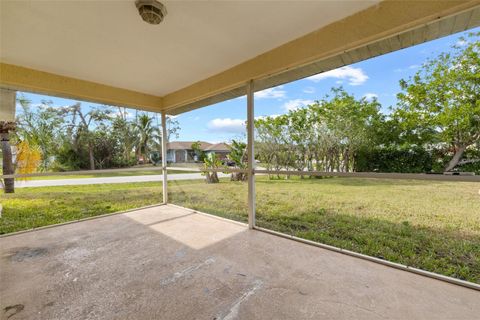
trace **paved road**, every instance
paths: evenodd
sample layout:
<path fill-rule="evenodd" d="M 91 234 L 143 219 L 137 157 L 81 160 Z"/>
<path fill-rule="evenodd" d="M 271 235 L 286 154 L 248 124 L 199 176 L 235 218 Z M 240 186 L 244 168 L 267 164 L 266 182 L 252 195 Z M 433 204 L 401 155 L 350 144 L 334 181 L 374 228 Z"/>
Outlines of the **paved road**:
<path fill-rule="evenodd" d="M 163 181 L 163 175 L 144 175 L 142 176 L 107 177 L 91 178 L 78 178 L 54 180 L 39 180 L 15 181 L 15 188 L 32 187 L 56 186 L 79 185 L 104 184 L 117 183 L 144 182 L 159 181 Z M 206 178 L 199 173 L 186 173 L 182 174 L 174 174 L 168 175 L 168 180 L 181 180 L 204 179 Z M 228 174 L 219 173 L 219 177 L 228 177 Z"/>

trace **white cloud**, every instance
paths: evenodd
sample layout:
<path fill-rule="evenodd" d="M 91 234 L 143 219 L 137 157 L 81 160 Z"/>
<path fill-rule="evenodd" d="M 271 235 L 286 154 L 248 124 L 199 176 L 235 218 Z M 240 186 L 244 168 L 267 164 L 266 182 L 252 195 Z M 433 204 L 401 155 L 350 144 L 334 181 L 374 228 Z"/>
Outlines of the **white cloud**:
<path fill-rule="evenodd" d="M 207 126 L 210 130 L 215 132 L 232 133 L 241 133 L 245 132 L 246 125 L 245 124 L 245 120 L 241 119 L 221 118 L 217 118 L 210 121 Z"/>
<path fill-rule="evenodd" d="M 374 93 L 367 93 L 362 96 L 366 98 L 366 100 L 373 100 L 374 98 L 378 98 L 378 94 Z"/>
<path fill-rule="evenodd" d="M 280 116 L 280 114 L 274 114 L 270 115 L 266 115 L 260 116 L 255 117 L 255 120 L 265 119 L 268 118 L 275 118 Z"/>
<path fill-rule="evenodd" d="M 286 98 L 286 91 L 282 90 L 283 86 L 277 86 L 279 87 L 270 88 L 260 91 L 256 92 L 255 94 L 255 98 L 260 99 L 281 99 Z"/>
<path fill-rule="evenodd" d="M 307 87 L 303 89 L 303 92 L 309 94 L 313 93 L 315 92 L 315 88 L 310 86 L 311 87 Z"/>
<path fill-rule="evenodd" d="M 291 100 L 287 101 L 284 105 L 284 108 L 286 111 L 295 110 L 302 107 L 315 103 L 313 100 L 301 99 L 293 99 L 295 100 Z"/>
<path fill-rule="evenodd" d="M 348 81 L 348 84 L 354 86 L 361 85 L 367 81 L 369 77 L 365 73 L 361 68 L 355 68 L 350 66 L 346 66 L 316 75 L 306 78 L 312 81 L 317 82 L 330 78 L 343 79 Z"/>
<path fill-rule="evenodd" d="M 411 65 L 406 68 L 400 68 L 394 69 L 394 72 L 400 73 L 403 72 L 410 70 L 412 70 L 417 69 L 421 67 L 421 65 L 416 64 L 412 64 L 414 65 Z"/>
<path fill-rule="evenodd" d="M 456 46 L 462 47 L 460 46 L 465 46 L 469 43 L 465 40 L 461 39 L 456 42 Z"/>

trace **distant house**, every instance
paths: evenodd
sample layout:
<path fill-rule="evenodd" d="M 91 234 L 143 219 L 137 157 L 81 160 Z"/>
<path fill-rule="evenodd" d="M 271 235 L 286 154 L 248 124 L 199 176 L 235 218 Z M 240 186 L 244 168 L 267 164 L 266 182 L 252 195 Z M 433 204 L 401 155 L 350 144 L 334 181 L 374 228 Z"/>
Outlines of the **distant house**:
<path fill-rule="evenodd" d="M 167 144 L 167 162 L 172 163 L 192 163 L 198 161 L 197 156 L 192 148 L 192 144 L 196 141 L 175 141 Z M 220 159 L 225 159 L 230 152 L 229 146 L 225 143 L 220 143 L 212 144 L 204 141 L 200 141 L 200 149 L 206 153 L 214 153 L 219 155 Z"/>

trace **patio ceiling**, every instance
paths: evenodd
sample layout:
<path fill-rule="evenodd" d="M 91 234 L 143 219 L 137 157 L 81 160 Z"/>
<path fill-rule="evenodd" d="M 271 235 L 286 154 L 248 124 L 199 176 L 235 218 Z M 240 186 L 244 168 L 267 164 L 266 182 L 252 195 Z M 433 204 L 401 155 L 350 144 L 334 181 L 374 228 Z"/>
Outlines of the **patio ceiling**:
<path fill-rule="evenodd" d="M 287 82 L 480 25 L 480 1 L 304 1 L 300 2 L 270 1 L 163 1 L 169 13 L 159 26 L 146 25 L 139 16 L 133 1 L 104 1 L 2 1 L 0 5 L 0 58 L 1 62 L 0 83 L 2 87 L 67 97 L 96 102 L 176 114 L 245 94 L 245 83 L 253 78 L 257 90 Z"/>

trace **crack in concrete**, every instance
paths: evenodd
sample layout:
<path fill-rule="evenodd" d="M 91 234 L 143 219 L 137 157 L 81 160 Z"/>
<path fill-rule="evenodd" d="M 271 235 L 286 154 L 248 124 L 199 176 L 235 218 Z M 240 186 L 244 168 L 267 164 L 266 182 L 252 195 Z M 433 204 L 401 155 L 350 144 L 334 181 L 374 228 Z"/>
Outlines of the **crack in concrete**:
<path fill-rule="evenodd" d="M 18 304 L 16 305 L 4 307 L 4 311 L 7 316 L 7 320 L 8 319 L 13 316 L 17 314 L 23 310 L 24 310 L 24 305 L 22 304 Z"/>
<path fill-rule="evenodd" d="M 237 318 L 241 304 L 248 300 L 250 296 L 251 296 L 258 290 L 263 286 L 263 281 L 259 280 L 255 280 L 252 287 L 248 291 L 244 292 L 242 296 L 237 299 L 230 309 L 229 309 L 227 314 L 223 317 L 218 317 L 215 319 L 228 320 L 232 320 Z"/>
<path fill-rule="evenodd" d="M 175 282 L 179 279 L 186 276 L 199 269 L 205 266 L 207 266 L 215 262 L 215 259 L 211 258 L 209 258 L 204 261 L 196 265 L 191 266 L 181 271 L 175 273 L 170 277 L 162 280 L 161 283 L 162 286 L 168 285 Z"/>

